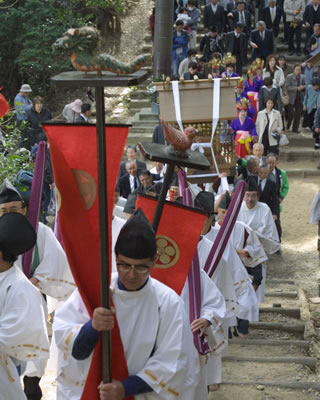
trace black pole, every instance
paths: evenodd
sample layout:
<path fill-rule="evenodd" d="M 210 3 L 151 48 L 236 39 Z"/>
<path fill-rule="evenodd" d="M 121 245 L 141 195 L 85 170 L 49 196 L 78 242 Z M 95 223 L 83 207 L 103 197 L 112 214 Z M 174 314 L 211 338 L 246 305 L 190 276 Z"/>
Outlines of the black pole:
<path fill-rule="evenodd" d="M 173 24 L 174 2 L 173 0 L 156 0 L 155 15 L 155 23 L 154 46 L 154 59 L 153 74 L 156 79 L 160 77 L 162 73 L 167 76 L 171 76 L 172 45 L 173 37 Z"/>
<path fill-rule="evenodd" d="M 101 306 L 110 309 L 110 300 L 109 291 L 110 281 L 109 277 L 110 271 L 110 264 L 108 246 L 109 248 L 108 231 L 108 218 L 107 195 L 106 147 L 105 128 L 104 87 L 95 87 L 96 109 L 97 144 L 98 164 L 98 178 L 99 218 L 100 257 L 100 274 Z M 111 354 L 111 331 L 104 331 L 102 334 L 102 367 L 103 383 L 109 383 L 112 381 Z"/>
<path fill-rule="evenodd" d="M 173 175 L 175 166 L 173 163 L 168 163 L 164 181 L 162 186 L 157 204 L 157 205 L 153 219 L 152 224 L 154 231 L 157 232 L 165 201 L 168 189 L 172 180 Z"/>

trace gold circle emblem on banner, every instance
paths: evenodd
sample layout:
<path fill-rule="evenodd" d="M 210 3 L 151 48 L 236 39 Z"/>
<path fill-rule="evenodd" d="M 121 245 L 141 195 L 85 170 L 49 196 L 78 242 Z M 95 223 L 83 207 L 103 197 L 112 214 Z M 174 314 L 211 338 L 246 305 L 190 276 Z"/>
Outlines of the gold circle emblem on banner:
<path fill-rule="evenodd" d="M 96 198 L 97 190 L 95 181 L 93 177 L 87 172 L 83 170 L 77 169 L 73 169 L 72 171 L 77 184 L 78 188 L 86 210 L 89 210 L 92 206 Z"/>
<path fill-rule="evenodd" d="M 61 195 L 59 190 L 57 186 L 55 184 L 56 198 L 56 203 L 57 211 L 59 211 L 61 207 Z"/>
<path fill-rule="evenodd" d="M 167 236 L 158 235 L 156 240 L 157 240 L 158 257 L 155 266 L 156 268 L 165 269 L 169 268 L 175 265 L 179 259 L 180 255 L 179 247 L 174 240 Z"/>

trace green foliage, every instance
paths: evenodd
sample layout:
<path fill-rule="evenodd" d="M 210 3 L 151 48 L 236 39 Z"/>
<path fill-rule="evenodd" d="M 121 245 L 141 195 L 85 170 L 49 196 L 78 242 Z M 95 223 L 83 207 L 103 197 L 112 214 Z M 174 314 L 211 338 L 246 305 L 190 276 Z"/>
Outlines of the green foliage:
<path fill-rule="evenodd" d="M 124 8 L 124 1 L 122 0 L 84 0 L 86 7 L 98 7 L 104 9 L 112 9 L 121 14 Z"/>
<path fill-rule="evenodd" d="M 6 177 L 12 182 L 14 182 L 18 172 L 23 169 L 24 170 L 33 171 L 33 164 L 30 160 L 30 155 L 29 151 L 19 149 L 20 135 L 14 112 L 10 113 L 0 120 L 0 136 L 1 140 L 0 147 L 0 185 Z M 4 138 L 5 145 L 1 142 Z"/>

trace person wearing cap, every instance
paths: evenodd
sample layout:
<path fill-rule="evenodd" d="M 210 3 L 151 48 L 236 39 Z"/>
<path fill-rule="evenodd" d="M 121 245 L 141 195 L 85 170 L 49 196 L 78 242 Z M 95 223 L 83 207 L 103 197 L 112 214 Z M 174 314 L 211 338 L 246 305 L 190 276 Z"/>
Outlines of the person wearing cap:
<path fill-rule="evenodd" d="M 230 238 L 237 253 L 248 272 L 253 278 L 252 283 L 255 290 L 260 286 L 262 279 L 262 267 L 261 263 L 268 259 L 256 233 L 247 225 L 240 221 L 236 221 Z M 231 201 L 231 194 L 227 191 L 219 199 L 219 203 L 217 204 L 218 224 L 223 222 Z"/>
<path fill-rule="evenodd" d="M 22 121 L 28 120 L 27 119 L 27 113 L 32 107 L 32 102 L 29 96 L 32 91 L 31 87 L 27 84 L 23 84 L 20 89 L 19 92 L 15 97 L 14 102 L 14 106 L 16 113 L 16 117 L 19 125 L 21 125 Z"/>
<path fill-rule="evenodd" d="M 152 227 L 142 211 L 138 209 L 122 228 L 115 246 L 117 273 L 112 274 L 110 289 L 120 333 L 129 374 L 128 378 L 120 382 L 115 380 L 111 383 L 101 383 L 98 388 L 101 399 L 116 400 L 131 396 L 143 397 L 145 400 L 158 399 L 170 400 L 176 397 L 186 400 L 203 399 L 197 396 L 196 389 L 199 382 L 199 360 L 194 347 L 189 322 L 184 311 L 184 304 L 175 292 L 155 279 L 151 278 L 150 274 L 156 260 L 157 250 L 156 237 Z M 112 330 L 114 326 L 114 315 L 112 311 L 98 306 L 90 319 L 78 291 L 77 290 L 56 314 L 53 327 L 56 341 L 60 350 L 57 395 L 58 400 L 71 400 L 80 399 L 91 362 L 92 353 L 103 331 Z M 113 362 L 117 362 L 117 352 L 113 352 Z"/>
<path fill-rule="evenodd" d="M 311 84 L 307 86 L 305 93 L 303 105 L 304 115 L 302 127 L 307 127 L 313 131 L 314 120 L 315 114 L 317 110 L 320 106 L 320 78 L 315 77 L 311 79 Z M 317 151 L 319 148 L 319 142 L 315 142 L 314 146 Z"/>
<path fill-rule="evenodd" d="M 68 298 L 75 288 L 74 282 L 68 262 L 64 251 L 51 229 L 39 221 L 38 228 L 37 240 L 34 247 L 34 251 L 31 268 L 31 275 L 30 280 L 44 295 L 52 297 L 60 301 L 63 301 Z M 18 190 L 12 185 L 8 179 L 5 179 L 0 189 L 0 217 L 6 214 L 14 213 L 18 213 L 24 216 L 27 215 L 27 208 L 25 203 Z M 40 380 L 44 373 L 45 363 L 40 361 L 28 363 L 24 375 L 24 388 L 28 399 L 41 399 L 42 394 L 39 384 Z M 23 257 L 21 255 L 16 262 L 16 265 L 22 270 Z"/>
<path fill-rule="evenodd" d="M 62 113 L 63 118 L 69 123 L 73 123 L 79 118 L 81 111 L 82 101 L 83 100 L 77 99 L 74 101 L 64 106 Z"/>
<path fill-rule="evenodd" d="M 242 203 L 238 217 L 238 221 L 244 222 L 247 225 L 257 234 L 266 254 L 269 255 L 276 253 L 280 250 L 279 238 L 275 223 L 270 209 L 268 205 L 260 202 L 259 200 L 260 192 L 256 177 L 248 177 L 247 181 L 246 190 L 243 203 Z M 262 272 L 263 274 L 263 280 L 256 293 L 260 304 L 264 299 L 264 290 L 266 275 L 266 265 L 263 264 Z"/>
<path fill-rule="evenodd" d="M 226 339 L 228 336 L 228 329 L 237 325 L 236 317 L 255 320 L 258 313 L 258 308 L 254 290 L 251 284 L 251 280 L 240 259 L 230 241 L 228 241 L 218 265 L 211 278 L 224 297 L 226 304 L 226 313 L 223 326 Z M 207 219 L 210 223 L 205 223 L 205 229 L 203 231 L 203 236 L 198 245 L 199 260 L 201 268 L 204 268 L 206 261 L 221 227 L 214 223 L 214 202 L 211 205 L 212 212 L 211 216 Z M 209 358 L 209 363 L 211 358 L 214 363 L 214 367 L 208 367 L 208 371 L 211 375 L 211 382 L 216 385 L 220 384 L 222 380 L 222 367 L 221 354 Z M 195 199 L 195 207 L 205 209 L 206 206 L 200 197 L 200 199 Z"/>
<path fill-rule="evenodd" d="M 47 361 L 49 354 L 49 343 L 46 324 L 46 319 L 41 296 L 38 290 L 24 275 L 16 263 L 18 256 L 33 248 L 36 242 L 36 233 L 26 218 L 19 213 L 11 212 L 0 217 L 0 337 L 0 398 L 8 400 L 25 400 L 26 397 L 21 386 L 19 374 L 25 366 L 26 362 Z"/>

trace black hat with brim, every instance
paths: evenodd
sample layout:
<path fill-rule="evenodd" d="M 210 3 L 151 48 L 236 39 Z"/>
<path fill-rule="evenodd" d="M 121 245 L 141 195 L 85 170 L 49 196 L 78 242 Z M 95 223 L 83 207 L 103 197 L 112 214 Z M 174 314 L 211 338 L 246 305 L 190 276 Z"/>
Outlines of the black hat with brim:
<path fill-rule="evenodd" d="M 26 217 L 18 213 L 9 212 L 3 215 L 0 219 L 0 249 L 5 251 L 11 255 L 17 256 L 24 253 L 33 248 L 36 242 L 37 236 L 35 231 L 30 223 Z"/>
<path fill-rule="evenodd" d="M 11 202 L 15 201 L 19 201 L 23 202 L 23 199 L 20 194 L 18 190 L 12 185 L 10 181 L 6 178 L 3 182 L 3 183 L 0 190 L 0 204 L 8 203 Z"/>
<path fill-rule="evenodd" d="M 213 193 L 204 191 L 200 191 L 197 195 L 194 201 L 194 206 L 199 209 L 210 215 L 214 213 L 214 201 L 215 201 Z"/>
<path fill-rule="evenodd" d="M 226 210 L 227 210 L 231 202 L 231 197 L 229 192 L 227 191 L 222 197 L 219 203 L 218 208 L 220 208 Z"/>
<path fill-rule="evenodd" d="M 251 176 L 247 178 L 246 183 L 246 191 L 249 192 L 260 192 L 259 186 L 257 182 L 257 178 L 253 176 Z"/>
<path fill-rule="evenodd" d="M 115 252 L 118 256 L 120 254 L 126 257 L 134 259 L 143 259 L 147 258 L 154 259 L 157 253 L 156 236 L 154 231 L 151 225 L 142 210 L 140 208 L 133 213 L 133 214 L 122 228 L 119 234 L 115 247 Z"/>

